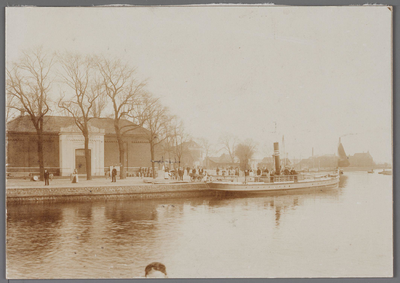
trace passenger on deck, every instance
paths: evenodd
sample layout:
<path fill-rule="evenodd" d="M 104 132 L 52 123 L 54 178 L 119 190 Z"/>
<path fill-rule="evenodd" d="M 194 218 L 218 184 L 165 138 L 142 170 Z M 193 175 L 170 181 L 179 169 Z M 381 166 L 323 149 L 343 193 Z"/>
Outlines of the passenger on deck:
<path fill-rule="evenodd" d="M 262 175 L 267 176 L 267 175 L 269 172 L 267 168 L 265 166 L 262 171 Z"/>

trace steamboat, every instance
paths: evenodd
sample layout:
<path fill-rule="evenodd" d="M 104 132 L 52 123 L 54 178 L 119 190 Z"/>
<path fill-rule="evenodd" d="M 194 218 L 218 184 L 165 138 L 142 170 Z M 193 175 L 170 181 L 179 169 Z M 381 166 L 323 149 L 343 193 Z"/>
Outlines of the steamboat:
<path fill-rule="evenodd" d="M 210 189 L 221 191 L 246 192 L 250 193 L 253 192 L 282 191 L 313 188 L 335 188 L 339 186 L 340 173 L 339 169 L 329 172 L 307 173 L 298 173 L 290 175 L 281 175 L 280 169 L 281 171 L 279 152 L 279 143 L 275 142 L 274 145 L 274 155 L 275 171 L 273 176 L 270 175 L 257 177 L 249 177 L 250 181 L 245 180 L 244 182 L 222 181 L 213 181 L 208 183 Z"/>

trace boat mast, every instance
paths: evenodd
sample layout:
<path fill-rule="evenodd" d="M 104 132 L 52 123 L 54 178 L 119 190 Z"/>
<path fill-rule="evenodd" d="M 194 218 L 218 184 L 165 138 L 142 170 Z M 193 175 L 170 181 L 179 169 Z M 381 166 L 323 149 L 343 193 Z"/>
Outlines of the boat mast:
<path fill-rule="evenodd" d="M 283 168 L 286 168 L 286 154 L 285 141 L 285 137 L 286 136 L 282 135 L 282 149 L 283 153 L 282 151 L 283 155 L 282 153 L 283 157 Z"/>
<path fill-rule="evenodd" d="M 280 143 L 276 142 L 274 144 L 274 151 L 275 167 L 275 171 L 276 175 L 280 175 L 280 163 L 279 148 L 279 144 Z"/>

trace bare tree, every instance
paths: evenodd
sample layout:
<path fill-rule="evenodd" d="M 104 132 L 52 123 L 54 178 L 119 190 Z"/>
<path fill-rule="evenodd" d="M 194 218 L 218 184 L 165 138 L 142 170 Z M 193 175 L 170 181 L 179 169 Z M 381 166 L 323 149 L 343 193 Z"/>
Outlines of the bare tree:
<path fill-rule="evenodd" d="M 208 165 L 209 156 L 213 148 L 212 144 L 210 143 L 208 139 L 204 138 L 201 138 L 199 139 L 200 145 L 203 149 L 205 154 L 206 166 L 207 168 L 209 164 Z"/>
<path fill-rule="evenodd" d="M 235 163 L 235 159 L 236 153 L 235 151 L 238 143 L 238 141 L 237 137 L 229 133 L 225 133 L 223 134 L 222 134 L 219 140 L 220 144 L 222 145 L 222 149 L 228 152 L 229 155 L 232 163 Z"/>
<path fill-rule="evenodd" d="M 62 74 L 63 81 L 72 91 L 74 94 L 67 99 L 63 93 L 58 103 L 59 107 L 65 110 L 68 114 L 74 118 L 75 123 L 82 133 L 84 137 L 84 144 L 86 167 L 87 180 L 92 180 L 91 169 L 91 156 L 89 146 L 90 136 L 89 125 L 89 121 L 93 118 L 90 114 L 95 104 L 96 99 L 101 95 L 101 89 L 100 84 L 96 79 L 95 71 L 93 62 L 93 58 L 87 57 L 83 57 L 77 54 L 66 54 L 59 58 L 64 71 Z"/>
<path fill-rule="evenodd" d="M 7 92 L 6 97 L 6 108 L 5 119 L 6 123 L 7 123 L 16 117 L 18 111 L 14 108 L 14 107 L 17 102 L 17 101 L 15 98 L 15 96 L 11 95 Z"/>
<path fill-rule="evenodd" d="M 159 150 L 160 148 L 162 153 L 167 159 L 168 156 L 169 163 L 172 159 L 171 157 L 175 156 L 175 141 L 176 141 L 174 133 L 175 133 L 176 121 L 177 118 L 175 116 L 171 116 L 170 118 L 170 122 L 165 125 L 166 127 L 165 139 L 164 140 L 159 146 Z M 175 167 L 175 162 L 174 164 L 174 169 Z"/>
<path fill-rule="evenodd" d="M 93 108 L 92 106 L 91 111 L 90 115 L 96 118 L 98 118 L 102 117 L 103 114 L 105 109 L 106 109 L 108 101 L 107 96 L 103 90 L 102 88 L 97 88 L 96 91 L 98 92 L 98 96 L 96 100 L 93 101 Z"/>
<path fill-rule="evenodd" d="M 167 108 L 161 105 L 157 98 L 149 96 L 143 101 L 144 105 L 144 110 L 143 115 L 140 116 L 141 122 L 148 131 L 147 132 L 146 137 L 149 142 L 150 146 L 151 160 L 154 161 L 155 157 L 155 150 L 156 146 L 164 142 L 168 138 L 170 137 L 170 133 L 168 128 L 171 120 L 171 117 L 168 112 Z M 153 161 L 152 166 L 153 178 L 155 178 L 155 166 Z"/>
<path fill-rule="evenodd" d="M 253 156 L 255 154 L 256 148 L 256 144 L 253 140 L 249 139 L 247 139 L 247 140 L 243 142 L 238 144 L 235 151 L 237 157 L 239 158 L 240 162 L 240 166 L 242 170 L 244 170 L 248 169 L 249 165 L 249 161 Z"/>
<path fill-rule="evenodd" d="M 43 124 L 44 116 L 50 111 L 48 94 L 50 90 L 53 81 L 51 77 L 51 71 L 54 65 L 55 60 L 54 56 L 44 52 L 42 47 L 32 51 L 24 52 L 21 58 L 7 69 L 6 87 L 7 95 L 12 102 L 8 107 L 15 109 L 23 113 L 27 113 L 36 131 L 38 152 L 38 159 L 40 174 L 40 179 L 43 180 L 44 176 L 43 136 Z"/>
<path fill-rule="evenodd" d="M 171 121 L 170 125 L 171 133 L 173 144 L 173 148 L 174 154 L 178 160 L 178 162 L 181 166 L 181 162 L 183 157 L 187 152 L 187 148 L 186 144 L 190 139 L 190 135 L 186 133 L 182 120 L 181 120 L 176 117 L 174 117 Z"/>
<path fill-rule="evenodd" d="M 125 158 L 124 133 L 136 129 L 138 125 L 128 124 L 122 125 L 121 120 L 129 118 L 136 105 L 141 103 L 142 92 L 146 82 L 137 80 L 136 75 L 136 70 L 120 60 L 110 60 L 103 57 L 97 59 L 97 66 L 101 76 L 103 90 L 109 99 L 112 105 L 113 111 L 114 126 L 119 149 L 119 154 L 121 178 L 122 179 L 126 177 L 125 168 Z"/>

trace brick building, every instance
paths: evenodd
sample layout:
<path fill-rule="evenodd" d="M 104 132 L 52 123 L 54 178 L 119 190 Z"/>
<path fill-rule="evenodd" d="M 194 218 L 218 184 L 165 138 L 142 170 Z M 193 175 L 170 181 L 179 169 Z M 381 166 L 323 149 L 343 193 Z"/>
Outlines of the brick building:
<path fill-rule="evenodd" d="M 67 176 L 71 174 L 76 167 L 79 174 L 86 174 L 86 166 L 84 152 L 84 138 L 81 132 L 76 125 L 73 117 L 55 116 L 44 116 L 44 143 L 43 147 L 44 155 L 44 165 L 51 173 L 61 176 Z M 26 172 L 35 173 L 39 172 L 36 131 L 31 121 L 29 116 L 20 116 L 15 119 L 7 123 L 6 133 L 7 151 L 7 172 Z M 114 127 L 114 120 L 110 118 L 93 118 L 90 122 L 90 138 L 89 147 L 91 154 L 92 176 L 103 176 L 110 166 L 116 166 L 120 165 L 119 156 L 119 149 Z M 146 138 L 147 130 L 140 127 L 124 135 L 125 154 L 124 164 L 128 171 L 136 167 L 151 167 L 150 149 L 150 145 Z M 121 120 L 121 126 L 131 125 L 136 126 L 128 120 Z"/>

